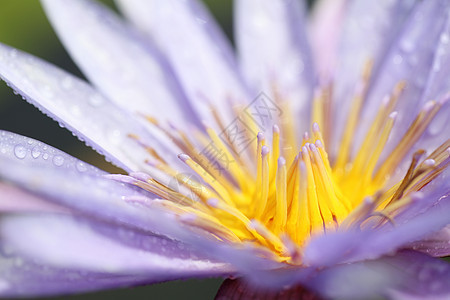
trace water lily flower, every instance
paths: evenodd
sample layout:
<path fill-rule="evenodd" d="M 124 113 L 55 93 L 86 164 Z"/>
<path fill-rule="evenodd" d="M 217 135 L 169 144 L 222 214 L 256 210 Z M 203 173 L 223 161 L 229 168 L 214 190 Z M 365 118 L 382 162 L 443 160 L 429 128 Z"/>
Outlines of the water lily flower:
<path fill-rule="evenodd" d="M 26 100 L 73 132 L 76 136 L 126 172 L 111 175 L 36 140 L 5 131 L 0 131 L 0 296 L 15 297 L 63 294 L 189 278 L 218 276 L 229 277 L 219 291 L 218 299 L 246 299 L 251 297 L 298 298 L 303 296 L 345 299 L 384 297 L 395 299 L 447 299 L 450 295 L 450 265 L 435 257 L 449 255 L 450 194 L 450 120 L 449 83 L 450 61 L 450 6 L 447 0 L 425 1 L 401 1 L 324 0 L 318 3 L 310 18 L 305 15 L 305 6 L 294 0 L 235 0 L 235 34 L 238 59 L 215 21 L 198 0 L 120 0 L 116 2 L 130 23 L 92 0 L 42 0 L 46 14 L 70 54 L 90 82 L 85 82 L 52 64 L 0 43 L 0 77 Z"/>

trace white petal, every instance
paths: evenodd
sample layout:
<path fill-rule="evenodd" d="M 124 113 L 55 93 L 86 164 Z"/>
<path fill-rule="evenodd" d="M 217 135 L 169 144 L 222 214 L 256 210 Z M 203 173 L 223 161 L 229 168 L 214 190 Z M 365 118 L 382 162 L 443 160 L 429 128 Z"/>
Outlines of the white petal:
<path fill-rule="evenodd" d="M 0 221 L 0 231 L 3 256 L 0 256 L 0 280 L 6 288 L 0 289 L 0 295 L 42 295 L 55 293 L 92 290 L 104 286 L 157 282 L 182 278 L 212 276 L 222 275 L 230 270 L 226 265 L 202 259 L 186 245 L 164 238 L 131 230 L 77 217 L 48 214 L 15 214 L 3 216 Z M 83 278 L 93 283 L 87 285 L 76 281 Z M 59 272 L 60 276 L 51 280 L 52 274 Z M 67 276 L 72 275 L 72 284 Z"/>
<path fill-rule="evenodd" d="M 373 119 L 384 96 L 390 94 L 395 85 L 404 79 L 407 85 L 399 100 L 396 108 L 398 116 L 389 141 L 386 146 L 381 159 L 385 158 L 397 144 L 419 112 L 428 100 L 443 100 L 438 98 L 432 99 L 428 98 L 440 96 L 449 90 L 438 90 L 427 95 L 427 91 L 434 76 L 434 69 L 437 65 L 436 57 L 440 51 L 445 50 L 446 39 L 441 39 L 442 36 L 450 32 L 449 16 L 450 8 L 448 1 L 423 1 L 418 4 L 407 21 L 403 30 L 391 47 L 378 71 L 378 77 L 375 73 L 374 82 L 362 111 L 362 121 L 358 129 L 357 141 L 361 141 L 370 123 Z M 444 134 L 435 139 L 433 143 L 419 144 L 415 147 L 427 150 L 431 150 L 444 141 L 449 136 Z M 448 104 L 439 122 L 445 121 L 448 116 Z M 437 80 L 437 85 L 443 81 Z M 446 125 L 442 125 L 444 130 Z"/>
<path fill-rule="evenodd" d="M 210 122 L 214 120 L 211 113 L 211 105 L 215 107 L 226 124 L 232 121 L 230 101 L 245 103 L 250 100 L 248 94 L 243 86 L 235 62 L 234 55 L 226 38 L 208 12 L 199 1 L 193 0 L 184 1 L 172 0 L 119 0 L 118 3 L 124 12 L 150 39 L 154 40 L 161 51 L 166 55 L 174 69 L 177 76 L 188 96 L 192 104 L 203 119 Z"/>
<path fill-rule="evenodd" d="M 310 52 L 307 42 L 306 33 L 306 23 L 303 17 L 304 12 L 298 1 L 242 0 L 235 3 L 236 7 L 235 28 L 238 52 L 243 72 L 253 91 L 265 93 L 275 100 L 274 86 L 278 92 L 281 99 L 289 101 L 289 111 L 282 111 L 286 114 L 291 114 L 295 121 L 299 132 L 309 129 L 310 102 L 312 95 L 312 89 L 315 79 Z"/>
<path fill-rule="evenodd" d="M 334 76 L 335 82 L 334 99 L 335 97 L 335 107 L 340 107 L 335 112 L 333 116 L 335 120 L 335 126 L 334 143 L 339 141 L 348 117 L 348 112 L 352 102 L 354 93 L 360 82 L 365 63 L 372 59 L 374 64 L 373 69 L 373 76 L 382 75 L 384 73 L 378 73 L 379 66 L 384 62 L 385 55 L 391 44 L 395 43 L 398 36 L 417 1 L 402 0 L 398 1 L 390 1 L 386 0 L 376 1 L 354 0 L 348 2 L 348 6 L 342 32 L 338 53 L 338 60 Z M 392 82 L 389 88 L 390 89 L 398 82 Z M 377 99 L 377 103 L 381 103 L 381 99 Z"/>
<path fill-rule="evenodd" d="M 144 113 L 161 120 L 169 120 L 178 124 L 183 124 L 188 120 L 196 119 L 170 69 L 160 54 L 149 43 L 145 43 L 133 32 L 109 9 L 95 2 L 86 0 L 43 0 L 43 6 L 56 31 L 74 59 L 87 76 L 106 96 L 125 109 L 134 113 Z"/>
<path fill-rule="evenodd" d="M 105 156 L 115 164 L 128 171 L 141 169 L 145 165 L 144 161 L 149 158 L 145 150 L 127 135 L 132 134 L 138 135 L 161 153 L 172 153 L 172 155 L 167 155 L 165 159 L 181 166 L 174 151 L 165 147 L 159 148 L 161 143 L 140 126 L 134 118 L 109 101 L 85 82 L 62 70 L 57 67 L 30 55 L 13 48 L 0 44 L 0 77 L 27 100 L 74 133 L 82 140 Z"/>

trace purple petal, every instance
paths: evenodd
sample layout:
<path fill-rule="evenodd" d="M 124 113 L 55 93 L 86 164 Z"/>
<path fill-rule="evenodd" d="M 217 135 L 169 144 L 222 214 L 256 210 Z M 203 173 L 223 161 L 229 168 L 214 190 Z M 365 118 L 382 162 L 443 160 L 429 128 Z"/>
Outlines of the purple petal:
<path fill-rule="evenodd" d="M 174 154 L 164 158 L 181 166 L 173 150 L 163 147 L 160 142 L 147 133 L 132 117 L 107 100 L 87 83 L 48 63 L 30 55 L 4 45 L 0 44 L 0 76 L 4 80 L 27 100 L 74 133 L 81 139 L 105 156 L 115 164 L 128 171 L 142 169 L 144 162 L 148 157 L 148 153 L 132 139 L 127 135 L 134 134 L 145 140 L 161 152 Z"/>
<path fill-rule="evenodd" d="M 442 45 L 448 41 L 441 36 L 450 33 L 449 12 L 450 7 L 448 1 L 422 1 L 416 7 L 406 22 L 405 27 L 391 47 L 375 77 L 374 85 L 372 86 L 362 112 L 362 119 L 368 121 L 360 125 L 357 141 L 361 141 L 364 134 L 384 96 L 390 93 L 396 83 L 402 80 L 406 80 L 407 86 L 401 96 L 397 106 L 398 116 L 389 141 L 386 146 L 382 159 L 386 157 L 397 143 L 399 138 L 405 133 L 410 124 L 427 101 L 432 100 L 427 96 L 440 96 L 436 93 L 427 95 L 423 94 L 430 85 L 429 81 L 434 79 L 433 65 L 439 52 L 443 49 Z M 434 144 L 429 143 L 417 145 L 421 149 L 430 150 L 443 141 L 448 135 L 438 137 L 439 141 L 435 140 Z M 444 113 L 444 123 L 448 116 L 448 107 Z"/>
<path fill-rule="evenodd" d="M 320 78 L 330 78 L 336 66 L 339 40 L 343 30 L 343 25 L 348 5 L 347 6 L 348 0 L 321 0 L 315 2 L 309 24 L 309 38 L 310 38 L 313 50 L 312 52 L 317 72 Z"/>
<path fill-rule="evenodd" d="M 447 299 L 450 294 L 450 264 L 441 260 L 419 253 L 410 251 L 403 251 L 393 256 L 386 256 L 376 260 L 361 261 L 349 264 L 336 265 L 329 268 L 302 267 L 265 272 L 259 272 L 257 276 L 247 278 L 263 288 L 281 288 L 298 284 L 302 285 L 316 291 L 326 299 L 376 299 L 380 298 L 397 299 L 395 295 L 405 295 L 416 296 L 420 299 Z M 415 299 L 413 298 L 401 298 L 405 299 Z"/>
<path fill-rule="evenodd" d="M 418 299 L 445 299 L 450 296 L 450 265 L 446 262 L 426 256 L 422 254 L 411 252 L 404 252 L 392 257 L 386 257 L 373 261 L 369 261 L 337 266 L 319 273 L 319 275 L 310 281 L 310 287 L 315 289 L 323 294 L 327 297 L 334 299 L 366 299 L 371 298 L 386 297 L 390 299 L 398 299 L 396 295 L 405 295 L 414 296 Z"/>
<path fill-rule="evenodd" d="M 6 131 L 0 130 L 0 157 L 15 160 L 21 164 L 26 165 L 32 165 L 38 167 L 57 167 L 70 170 L 77 170 L 81 173 L 100 176 L 106 174 L 105 172 L 93 166 L 73 157 L 66 153 L 34 139 L 30 138 Z"/>
<path fill-rule="evenodd" d="M 420 148 L 433 149 L 439 146 L 445 140 L 449 138 L 450 126 L 450 101 L 448 101 L 450 89 L 450 82 L 447 80 L 450 75 L 450 48 L 450 18 L 448 18 L 446 26 L 440 35 L 434 54 L 431 70 L 428 75 L 426 86 L 420 100 L 421 103 L 431 100 L 436 100 L 438 101 L 444 98 L 447 98 L 445 102 L 421 138 L 418 143 Z"/>
<path fill-rule="evenodd" d="M 409 245 L 409 247 L 417 251 L 423 252 L 427 254 L 432 256 L 439 257 L 450 256 L 450 225 L 448 225 L 438 232 L 431 235 L 424 239 L 420 241 L 415 242 Z"/>
<path fill-rule="evenodd" d="M 133 286 L 152 283 L 147 281 L 141 276 L 120 276 L 108 275 L 76 270 L 60 270 L 37 264 L 31 261 L 20 259 L 13 261 L 0 256 L 0 263 L 2 266 L 0 273 L 0 295 L 5 298 L 46 296 L 87 292 L 91 291 Z M 1 278 L 6 276 L 8 280 Z"/>
<path fill-rule="evenodd" d="M 0 278 L 2 283 L 0 295 L 40 295 L 54 293 L 81 291 L 111 286 L 158 282 L 195 276 L 200 277 L 224 275 L 229 269 L 225 265 L 204 260 L 198 258 L 195 253 L 183 244 L 164 238 L 152 235 L 144 235 L 138 232 L 84 219 L 52 214 L 16 214 L 1 216 L 0 227 L 2 249 Z M 83 284 L 83 279 L 87 282 L 90 278 L 94 279 L 91 284 Z M 59 280 L 52 276 L 63 275 Z M 75 280 L 70 284 L 71 276 Z"/>
<path fill-rule="evenodd" d="M 202 3 L 196 0 L 181 1 L 173 0 L 160 1 L 156 0 L 138 0 L 124 1 L 118 0 L 119 6 L 135 25 L 148 35 L 150 39 L 154 40 L 159 48 L 167 57 L 174 69 L 177 76 L 195 109 L 203 119 L 210 122 L 214 120 L 211 113 L 211 105 L 217 110 L 226 123 L 231 122 L 230 107 L 230 100 L 244 103 L 249 100 L 247 92 L 243 86 L 236 65 L 233 52 L 228 41 L 221 30 Z"/>
<path fill-rule="evenodd" d="M 188 120 L 196 119 L 171 71 L 161 57 L 150 44 L 144 42 L 134 33 L 111 11 L 102 5 L 92 1 L 84 0 L 80 1 L 66 0 L 43 0 L 43 6 L 58 35 L 76 62 L 90 80 L 109 98 L 123 108 L 133 113 L 143 113 L 161 120 L 169 120 L 178 124 L 184 124 Z"/>
<path fill-rule="evenodd" d="M 31 162 L 24 164 L 9 157 L 0 156 L 1 167 L 0 172 L 0 179 L 23 188 L 32 193 L 39 195 L 56 203 L 98 218 L 123 223 L 150 230 L 162 229 L 165 223 L 173 224 L 173 217 L 161 212 L 145 210 L 141 207 L 133 206 L 125 201 L 126 197 L 132 197 L 139 196 L 151 200 L 152 196 L 101 176 L 90 174 L 86 172 L 79 172 L 76 168 L 57 167 L 51 160 L 45 167 L 36 165 Z"/>
<path fill-rule="evenodd" d="M 65 212 L 69 213 L 69 210 L 63 207 L 54 204 L 35 195 L 26 192 L 16 187 L 0 182 L 0 213 L 11 212 L 58 212 L 62 213 Z"/>
<path fill-rule="evenodd" d="M 361 80 L 361 76 L 364 69 L 364 64 L 373 59 L 374 67 L 374 73 L 378 71 L 380 64 L 385 60 L 385 53 L 391 44 L 396 41 L 396 38 L 404 25 L 405 21 L 418 1 L 410 1 L 406 0 L 396 1 L 371 1 L 356 0 L 349 1 L 348 5 L 339 48 L 338 60 L 334 76 L 335 80 L 335 88 L 334 95 L 336 104 L 339 108 L 333 115 L 336 127 L 334 138 L 335 144 L 340 140 L 346 121 L 350 107 L 352 103 L 354 92 Z M 396 82 L 394 80 L 389 87 L 389 92 Z M 376 100 L 379 106 L 381 98 Z"/>
<path fill-rule="evenodd" d="M 263 92 L 271 97 L 275 96 L 274 86 L 280 94 L 281 99 L 289 101 L 289 108 L 293 113 L 294 120 L 301 122 L 296 126 L 300 132 L 309 128 L 308 118 L 310 110 L 309 103 L 312 96 L 312 89 L 315 79 L 310 52 L 307 42 L 305 29 L 304 8 L 298 1 L 272 1 L 242 0 L 235 3 L 236 7 L 235 28 L 238 52 L 243 72 L 252 89 L 257 92 Z"/>

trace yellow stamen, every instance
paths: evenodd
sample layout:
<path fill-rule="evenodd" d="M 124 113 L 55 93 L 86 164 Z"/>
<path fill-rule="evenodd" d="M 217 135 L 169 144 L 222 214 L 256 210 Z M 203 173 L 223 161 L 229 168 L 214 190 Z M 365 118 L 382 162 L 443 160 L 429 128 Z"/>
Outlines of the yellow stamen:
<path fill-rule="evenodd" d="M 311 237 L 332 231 L 369 226 L 376 228 L 388 222 L 395 223 L 396 216 L 417 199 L 420 190 L 443 172 L 450 164 L 450 140 L 446 141 L 426 158 L 422 150 L 414 153 L 410 167 L 400 180 L 394 181 L 394 171 L 410 152 L 444 103 L 433 101 L 427 103 L 385 160 L 379 161 L 394 130 L 397 114 L 394 110 L 401 97 L 406 82 L 399 82 L 383 101 L 359 147 L 355 149 L 354 138 L 361 119 L 361 113 L 367 90 L 371 66 L 368 62 L 354 97 L 338 152 L 329 156 L 330 144 L 326 143 L 332 134 L 331 107 L 332 83 L 316 91 L 313 106 L 311 131 L 304 133 L 301 145 L 297 145 L 298 134 L 294 125 L 295 119 L 288 107 L 289 103 L 274 89 L 277 104 L 283 109 L 283 117 L 276 116 L 273 122 L 279 124 L 273 126 L 270 146 L 266 144 L 265 133 L 258 133 L 256 139 L 240 152 L 229 137 L 218 133 L 209 126 L 195 130 L 192 135 L 172 126 L 167 129 L 152 118 L 147 119 L 165 135 L 180 152 L 179 158 L 201 178 L 197 180 L 186 174 L 179 174 L 170 162 L 137 135 L 129 135 L 149 154 L 148 163 L 154 177 L 138 173 L 116 177 L 164 198 L 150 203 L 164 208 L 176 215 L 181 222 L 211 234 L 214 239 L 244 247 L 250 244 L 261 256 L 289 264 L 301 264 L 301 251 Z M 255 132 L 259 130 L 251 115 L 240 111 L 241 107 L 233 106 L 237 120 Z M 227 164 L 203 149 L 212 144 L 217 152 L 232 159 L 232 163 Z M 226 127 L 219 113 L 211 108 L 218 129 L 225 131 Z M 163 182 L 158 172 L 176 179 L 177 188 Z"/>

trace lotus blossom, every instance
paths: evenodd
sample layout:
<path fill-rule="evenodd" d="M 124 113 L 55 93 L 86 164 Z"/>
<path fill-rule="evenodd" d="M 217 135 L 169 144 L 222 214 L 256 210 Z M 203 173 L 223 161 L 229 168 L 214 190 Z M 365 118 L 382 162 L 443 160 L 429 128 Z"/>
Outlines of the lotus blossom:
<path fill-rule="evenodd" d="M 108 161 L 124 170 L 123 174 L 109 174 L 39 141 L 5 131 L 0 131 L 0 265 L 0 296 L 5 297 L 56 295 L 190 278 L 227 277 L 217 298 L 234 299 L 266 296 L 296 298 L 304 296 L 346 299 L 385 297 L 395 299 L 443 299 L 450 296 L 450 265 L 436 257 L 449 255 L 450 193 L 449 169 L 450 7 L 447 1 L 396 1 L 322 0 L 307 18 L 305 5 L 297 1 L 243 0 L 235 1 L 235 33 L 237 54 L 203 5 L 195 0 L 120 0 L 116 2 L 130 24 L 104 6 L 90 0 L 42 0 L 43 7 L 59 37 L 89 81 L 81 80 L 56 66 L 6 45 L 0 44 L 0 77 L 26 100 L 74 133 L 77 137 L 106 157 Z"/>

